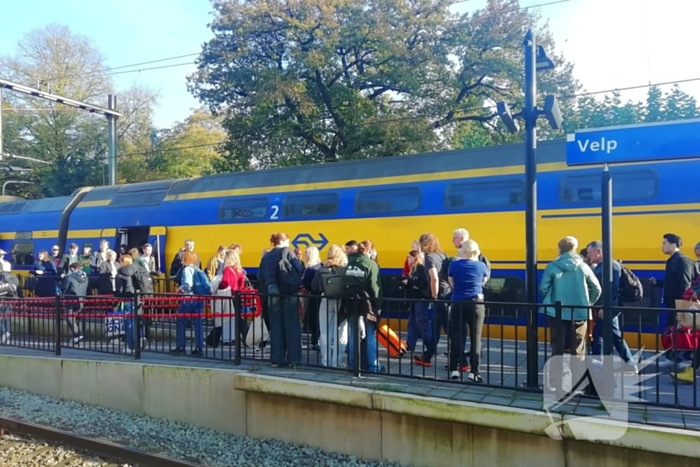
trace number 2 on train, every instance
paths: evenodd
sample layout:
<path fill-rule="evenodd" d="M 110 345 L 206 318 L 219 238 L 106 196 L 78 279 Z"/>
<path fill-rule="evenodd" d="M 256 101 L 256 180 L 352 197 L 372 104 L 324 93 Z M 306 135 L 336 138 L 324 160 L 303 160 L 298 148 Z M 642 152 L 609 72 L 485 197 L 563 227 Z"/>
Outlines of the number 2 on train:
<path fill-rule="evenodd" d="M 278 218 L 279 206 L 275 205 L 272 205 L 271 208 L 272 208 L 272 212 L 270 216 L 270 219 L 273 220 L 277 220 Z"/>

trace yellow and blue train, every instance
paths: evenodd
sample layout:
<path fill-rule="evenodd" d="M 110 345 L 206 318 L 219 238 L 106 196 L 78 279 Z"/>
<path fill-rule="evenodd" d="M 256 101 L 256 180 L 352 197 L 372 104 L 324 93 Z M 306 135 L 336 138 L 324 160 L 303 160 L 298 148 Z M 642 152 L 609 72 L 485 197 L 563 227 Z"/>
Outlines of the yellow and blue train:
<path fill-rule="evenodd" d="M 494 147 L 216 175 L 185 179 L 79 189 L 70 196 L 37 200 L 16 200 L 0 204 L 0 247 L 8 252 L 15 272 L 29 271 L 37 252 L 57 244 L 62 248 L 70 242 L 96 247 L 100 239 L 107 239 L 112 247 L 122 244 L 137 246 L 146 241 L 152 243 L 163 273 L 186 239 L 193 239 L 203 261 L 214 255 L 218 244 L 240 243 L 243 247 L 242 262 L 249 273 L 254 273 L 272 232 L 286 232 L 298 247 L 317 245 L 324 252 L 329 244 L 369 238 L 376 244 L 388 294 L 399 294 L 396 284 L 411 243 L 427 230 L 438 235 L 446 252 L 454 252 L 450 237 L 455 228 L 467 228 L 494 266 L 486 297 L 493 301 L 524 301 L 525 219 L 524 151 L 521 145 Z M 677 161 L 660 163 L 632 163 L 612 167 L 614 191 L 614 254 L 641 277 L 662 276 L 665 258 L 660 250 L 663 233 L 675 232 L 690 245 L 700 239 L 700 197 L 696 192 L 700 171 L 695 161 Z M 557 240 L 566 235 L 575 235 L 582 244 L 600 238 L 600 169 L 568 167 L 565 162 L 565 141 L 541 142 L 538 151 L 538 237 L 540 270 L 556 255 Z M 506 309 L 498 320 L 492 318 L 490 332 L 518 329 L 525 319 Z M 626 323 L 643 324 L 647 333 L 656 320 L 643 313 L 626 316 Z M 659 293 L 649 288 L 643 306 L 658 306 Z"/>

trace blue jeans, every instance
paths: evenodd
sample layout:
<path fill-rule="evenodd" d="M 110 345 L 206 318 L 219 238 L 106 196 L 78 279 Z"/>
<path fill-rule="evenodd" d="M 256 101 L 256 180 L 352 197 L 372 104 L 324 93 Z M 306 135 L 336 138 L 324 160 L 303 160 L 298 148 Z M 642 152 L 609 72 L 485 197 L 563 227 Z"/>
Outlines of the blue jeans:
<path fill-rule="evenodd" d="M 630 350 L 622 335 L 619 325 L 618 316 L 614 316 L 612 321 L 613 341 L 614 348 L 615 348 L 623 360 L 628 363 L 634 363 L 632 355 Z M 604 319 L 596 317 L 593 331 L 592 354 L 603 356 L 603 351 Z"/>
<path fill-rule="evenodd" d="M 131 350 L 135 349 L 134 342 L 134 323 L 136 318 L 132 315 L 133 316 L 127 316 L 133 314 L 133 302 L 125 302 L 123 306 L 123 311 L 126 316 L 124 320 L 125 332 L 125 337 L 127 348 Z M 139 338 L 143 337 L 143 330 L 141 328 Z"/>
<path fill-rule="evenodd" d="M 10 319 L 5 316 L 12 313 L 12 306 L 8 304 L 0 304 L 0 337 L 7 333 L 10 333 Z"/>
<path fill-rule="evenodd" d="M 441 336 L 441 332 L 443 329 L 448 336 L 448 332 L 449 312 L 447 303 L 437 302 L 432 302 L 431 305 L 434 311 L 434 315 L 431 339 L 424 344 L 426 349 L 421 358 L 426 362 L 430 362 L 436 353 Z"/>
<path fill-rule="evenodd" d="M 378 360 L 377 341 L 375 334 L 378 323 L 364 319 L 367 352 L 368 370 L 370 372 L 377 373 L 379 370 Z M 354 369 L 355 344 L 355 332 L 357 332 L 358 323 L 356 318 L 349 318 L 348 355 L 348 369 Z"/>
<path fill-rule="evenodd" d="M 184 350 L 186 345 L 186 323 L 188 319 L 184 317 L 178 317 L 176 321 L 176 334 L 177 348 Z M 203 303 L 200 301 L 186 301 L 180 304 L 178 312 L 181 313 L 202 315 L 203 310 Z M 202 350 L 204 345 L 203 340 L 203 332 L 202 317 L 196 317 L 194 318 L 189 318 L 192 319 L 195 336 L 195 348 Z"/>
<path fill-rule="evenodd" d="M 430 302 L 424 301 L 418 301 L 413 303 L 412 309 L 409 317 L 407 335 L 407 346 L 409 350 L 414 351 L 419 336 L 423 341 L 424 346 L 430 343 L 433 335 L 433 310 L 430 306 Z"/>

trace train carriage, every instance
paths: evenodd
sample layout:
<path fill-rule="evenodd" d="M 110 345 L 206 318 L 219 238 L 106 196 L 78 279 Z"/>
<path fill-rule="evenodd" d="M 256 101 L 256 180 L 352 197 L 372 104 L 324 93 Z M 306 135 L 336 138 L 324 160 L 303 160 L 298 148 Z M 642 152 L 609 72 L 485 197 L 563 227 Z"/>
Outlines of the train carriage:
<path fill-rule="evenodd" d="M 329 244 L 369 238 L 376 244 L 387 295 L 401 296 L 397 281 L 411 242 L 426 230 L 437 234 L 448 254 L 456 251 L 450 240 L 454 228 L 466 227 L 493 264 L 492 278 L 487 287 L 487 300 L 511 302 L 524 301 L 524 211 L 525 207 L 524 152 L 521 145 L 494 147 L 218 175 L 78 190 L 70 197 L 0 204 L 0 247 L 11 253 L 14 270 L 28 271 L 28 258 L 53 243 L 97 246 L 100 239 L 107 239 L 113 247 L 123 244 L 133 247 L 147 241 L 153 244 L 160 270 L 164 272 L 187 238 L 193 239 L 202 262 L 213 256 L 218 245 L 236 242 L 243 245 L 242 263 L 249 273 L 254 273 L 272 232 L 285 231 L 296 247 L 317 246 L 323 255 Z M 690 244 L 700 240 L 699 203 L 694 188 L 700 169 L 695 161 L 626 164 L 613 167 L 614 217 L 614 255 L 642 277 L 661 277 L 665 260 L 660 250 L 662 234 L 674 231 Z M 575 235 L 582 244 L 600 238 L 600 169 L 566 167 L 564 141 L 541 142 L 538 152 L 538 252 L 540 272 L 556 254 L 556 242 L 565 235 Z M 504 309 L 490 323 L 501 329 L 499 322 L 511 327 L 525 319 L 513 309 Z M 651 332 L 655 321 L 646 314 L 630 313 L 626 320 Z M 643 306 L 658 306 L 660 293 L 652 288 L 646 292 Z"/>

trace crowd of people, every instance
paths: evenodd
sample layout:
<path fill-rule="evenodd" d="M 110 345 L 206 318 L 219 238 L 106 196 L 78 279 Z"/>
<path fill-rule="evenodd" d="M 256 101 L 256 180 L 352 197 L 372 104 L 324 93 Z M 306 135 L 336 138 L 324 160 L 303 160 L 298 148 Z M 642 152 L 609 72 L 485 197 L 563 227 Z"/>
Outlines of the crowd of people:
<path fill-rule="evenodd" d="M 261 297 L 262 318 L 268 331 L 272 366 L 298 365 L 302 357 L 302 311 L 309 334 L 309 349 L 320 352 L 322 365 L 354 368 L 355 341 L 361 342 L 361 367 L 370 372 L 385 371 L 378 361 L 377 334 L 390 332 L 380 326 L 382 307 L 382 284 L 377 252 L 370 240 L 329 246 L 324 261 L 315 245 L 303 251 L 291 247 L 288 235 L 279 232 L 271 236 L 271 248 L 263 251 L 257 277 L 257 290 Z M 427 232 L 414 241 L 406 259 L 401 283 L 411 304 L 405 346 L 413 355 L 412 363 L 424 367 L 432 367 L 443 331 L 448 338 L 448 378 L 457 380 L 464 373 L 468 381 L 481 382 L 481 335 L 486 313 L 483 290 L 491 275 L 490 264 L 466 229 L 455 229 L 451 240 L 458 255 L 448 256 L 436 235 Z M 567 348 L 573 356 L 572 366 L 583 360 L 588 348 L 593 355 L 603 355 L 604 322 L 602 308 L 603 243 L 594 240 L 579 252 L 577 238 L 565 237 L 558 244 L 559 255 L 548 264 L 539 284 L 543 304 L 538 310 L 547 316 L 553 355 L 562 355 Z M 62 256 L 58 247 L 39 253 L 31 274 L 35 279 L 33 287 L 37 296 L 69 295 L 83 297 L 95 288 L 98 294 L 126 297 L 153 292 L 152 278 L 159 274 L 149 243 L 137 248 L 120 247 L 120 257 L 103 239 L 94 253 L 86 247 L 80 255 L 74 242 Z M 241 245 L 221 246 L 203 269 L 192 240 L 187 240 L 172 262 L 169 275 L 184 296 L 211 295 L 226 299 L 238 291 L 252 288 L 240 261 Z M 649 284 L 663 288 L 663 304 L 669 309 L 667 327 L 676 326 L 676 299 L 699 301 L 700 281 L 697 264 L 681 253 L 682 239 L 675 234 L 665 234 L 661 250 L 669 256 L 663 281 L 651 279 Z M 204 303 L 197 299 L 182 300 L 176 322 L 176 346 L 172 354 L 186 354 L 186 328 L 189 320 L 194 330 L 194 356 L 202 356 L 205 343 L 202 322 Z M 688 353 L 669 351 L 661 365 L 685 368 L 670 375 L 678 381 L 692 383 L 700 363 L 699 351 L 695 348 Z M 639 371 L 620 328 L 618 311 L 612 319 L 613 344 L 630 373 Z M 231 324 L 232 308 L 220 300 L 212 333 L 205 344 L 217 347 L 224 327 Z M 613 260 L 612 294 L 615 305 L 623 305 L 627 270 Z M 76 344 L 84 338 L 77 320 L 80 306 L 70 305 L 65 317 Z M 0 250 L 0 264 L 4 270 L 0 283 L 0 295 L 6 294 L 3 284 L 9 283 L 11 267 Z M 127 320 L 126 347 L 134 348 L 133 320 Z M 9 326 L 5 321 L 0 322 L 0 340 L 9 336 Z M 141 327 L 148 339 L 149 320 L 143 320 Z M 123 312 L 132 313 L 132 304 L 126 301 Z M 245 326 L 235 334 L 245 336 Z M 700 243 L 695 250 L 700 262 Z"/>

